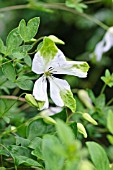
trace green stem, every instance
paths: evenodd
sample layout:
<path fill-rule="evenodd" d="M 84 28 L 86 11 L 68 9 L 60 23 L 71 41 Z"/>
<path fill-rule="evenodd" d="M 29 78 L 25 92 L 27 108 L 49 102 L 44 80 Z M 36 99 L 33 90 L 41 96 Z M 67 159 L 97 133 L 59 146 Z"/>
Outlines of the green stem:
<path fill-rule="evenodd" d="M 3 96 L 0 96 L 1 99 L 7 99 L 14 100 L 18 100 L 24 102 L 25 102 L 25 99 L 21 97 L 13 96 L 6 95 L 8 96 L 4 95 L 1 95 Z"/>
<path fill-rule="evenodd" d="M 5 12 L 13 10 L 24 9 L 29 8 L 29 6 L 27 5 L 14 5 L 16 6 L 11 6 L 0 8 L 0 12 Z"/>
<path fill-rule="evenodd" d="M 101 0 L 92 0 L 84 2 L 86 4 L 90 4 L 97 3 L 101 2 Z"/>
<path fill-rule="evenodd" d="M 84 114 L 82 112 L 78 112 L 77 110 L 77 112 L 70 114 L 67 118 L 66 122 L 68 123 L 72 116 L 76 114 Z"/>
<path fill-rule="evenodd" d="M 10 63 L 9 62 L 17 60 L 16 58 L 14 59 L 12 59 L 1 64 L 0 65 L 1 68 L 4 64 Z"/>
<path fill-rule="evenodd" d="M 66 107 L 66 123 L 68 123 L 68 109 Z"/>
<path fill-rule="evenodd" d="M 17 166 L 15 164 L 15 170 L 17 170 Z"/>
<path fill-rule="evenodd" d="M 19 99 L 19 98 L 23 95 L 27 93 L 23 93 L 18 97 L 17 97 L 15 102 L 6 110 L 4 111 L 6 112 L 2 113 L 1 118 L 6 114 L 4 113 L 7 113 L 14 105 Z"/>
<path fill-rule="evenodd" d="M 101 90 L 100 94 L 103 94 L 105 90 L 106 86 L 106 85 L 105 83 Z"/>
<path fill-rule="evenodd" d="M 37 44 L 39 41 L 43 40 L 44 36 L 39 38 L 33 43 L 33 46 Z"/>
<path fill-rule="evenodd" d="M 18 129 L 25 125 L 27 125 L 31 122 L 38 119 L 43 118 L 39 115 L 36 115 L 36 116 L 29 119 L 25 122 L 14 129 L 11 130 L 6 132 L 6 131 L 0 134 L 0 138 L 4 136 L 4 135 L 8 135 L 8 134 L 16 132 Z"/>
<path fill-rule="evenodd" d="M 49 4 L 51 3 L 46 4 L 48 3 L 44 3 L 40 5 L 44 8 L 51 9 L 53 9 L 62 10 L 70 12 L 74 14 L 80 15 L 81 16 L 89 20 L 90 20 L 90 21 L 95 23 L 101 27 L 106 30 L 108 30 L 109 27 L 97 19 L 87 14 L 83 13 L 81 13 L 77 11 L 74 9 L 67 7 L 65 4 L 61 3 L 53 3 Z M 12 10 L 23 9 L 36 9 L 38 8 L 38 4 L 37 2 L 36 6 L 32 6 L 32 4 L 22 5 L 12 6 L 1 8 L 0 7 L 0 12 L 4 12 Z"/>
<path fill-rule="evenodd" d="M 110 99 L 106 105 L 108 106 L 113 102 L 113 98 L 111 99 Z"/>
<path fill-rule="evenodd" d="M 96 23 L 98 25 L 105 30 L 108 30 L 109 27 L 99 20 L 98 19 L 91 16 L 85 13 L 83 13 L 79 12 L 74 9 L 69 8 L 64 5 L 58 5 L 54 4 L 56 5 L 52 4 L 45 4 L 42 6 L 48 8 L 53 9 L 57 9 L 67 11 L 72 13 L 75 14 L 79 15 L 91 21 L 92 22 Z"/>

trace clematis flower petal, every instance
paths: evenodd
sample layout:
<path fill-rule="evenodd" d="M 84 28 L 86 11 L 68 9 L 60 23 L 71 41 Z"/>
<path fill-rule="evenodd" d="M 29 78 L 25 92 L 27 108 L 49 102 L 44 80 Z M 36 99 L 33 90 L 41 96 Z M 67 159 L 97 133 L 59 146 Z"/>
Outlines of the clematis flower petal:
<path fill-rule="evenodd" d="M 53 77 L 50 77 L 48 78 L 50 83 L 50 94 L 51 98 L 57 106 L 63 107 L 64 105 L 71 109 L 73 113 L 75 111 L 76 107 L 76 103 L 74 97 L 73 99 L 73 95 L 71 91 L 70 86 L 66 80 L 61 80 L 63 79 L 56 78 L 52 76 Z"/>
<path fill-rule="evenodd" d="M 113 46 L 113 27 L 109 28 L 103 39 L 104 42 L 103 51 L 106 52 Z"/>
<path fill-rule="evenodd" d="M 40 52 L 37 52 L 34 57 L 32 64 L 32 71 L 38 74 L 40 74 L 44 73 L 45 67 L 44 61 L 42 55 L 41 57 Z"/>
<path fill-rule="evenodd" d="M 50 94 L 51 98 L 57 106 L 63 107 L 64 105 L 64 103 L 60 95 L 60 92 L 61 88 L 68 88 L 64 86 L 67 86 L 67 82 L 65 80 L 61 80 L 57 78 L 53 77 L 49 77 L 48 80 L 49 78 L 50 86 Z"/>
<path fill-rule="evenodd" d="M 35 55 L 33 61 L 32 67 L 32 71 L 38 74 L 41 74 L 45 72 L 46 71 L 47 71 L 48 66 L 51 61 L 51 59 L 52 61 L 54 57 L 58 51 L 58 49 L 55 44 L 50 38 L 46 37 L 45 37 L 43 41 L 43 43 L 40 49 Z"/>
<path fill-rule="evenodd" d="M 48 108 L 49 105 L 47 93 L 47 83 L 46 78 L 47 77 L 43 76 L 41 77 L 35 82 L 33 90 L 33 95 L 37 101 L 44 101 L 45 102 L 43 106 L 40 110 Z"/>
<path fill-rule="evenodd" d="M 99 61 L 101 60 L 104 50 L 103 49 L 104 42 L 102 41 L 101 41 L 96 45 L 95 50 L 94 52 L 96 56 L 96 60 Z"/>
<path fill-rule="evenodd" d="M 103 53 L 104 53 L 110 50 L 110 49 L 113 45 L 113 27 L 110 27 L 103 38 L 96 46 L 94 52 L 96 56 L 97 61 L 100 61 L 102 57 Z"/>
<path fill-rule="evenodd" d="M 81 62 L 77 61 L 66 61 L 66 59 L 63 53 L 59 50 L 58 51 L 58 52 L 51 62 L 49 64 L 48 69 L 51 68 L 53 74 L 65 74 L 72 75 L 80 77 L 85 77 L 87 76 L 87 72 L 89 68 L 89 65 L 85 62 L 79 61 Z"/>
<path fill-rule="evenodd" d="M 89 70 L 89 66 L 86 62 L 72 61 L 66 61 L 66 64 L 65 62 L 64 66 L 57 68 L 57 72 L 53 74 L 64 74 L 76 76 L 84 78 L 85 77 L 87 77 L 87 71 Z"/>

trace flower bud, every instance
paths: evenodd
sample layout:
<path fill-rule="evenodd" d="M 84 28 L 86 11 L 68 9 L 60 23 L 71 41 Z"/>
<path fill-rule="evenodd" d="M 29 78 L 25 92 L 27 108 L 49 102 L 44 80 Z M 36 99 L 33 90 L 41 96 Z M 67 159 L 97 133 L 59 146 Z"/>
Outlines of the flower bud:
<path fill-rule="evenodd" d="M 16 127 L 15 126 L 11 126 L 11 131 L 16 131 Z"/>
<path fill-rule="evenodd" d="M 25 97 L 26 100 L 31 106 L 38 107 L 38 104 L 33 96 L 33 95 L 30 94 L 26 94 Z"/>
<path fill-rule="evenodd" d="M 31 42 L 36 42 L 38 40 L 34 38 L 33 39 L 32 37 Z"/>
<path fill-rule="evenodd" d="M 83 134 L 84 138 L 87 138 L 87 133 L 84 126 L 80 123 L 77 123 L 77 128 L 79 133 Z"/>
<path fill-rule="evenodd" d="M 56 124 L 56 122 L 53 118 L 46 116 L 43 117 L 44 122 L 48 123 L 49 124 Z"/>
<path fill-rule="evenodd" d="M 83 103 L 87 108 L 92 109 L 93 107 L 92 102 L 89 96 L 88 97 L 88 93 L 84 90 L 79 90 L 78 92 L 78 96 Z"/>
<path fill-rule="evenodd" d="M 48 38 L 49 38 L 54 42 L 60 44 L 64 44 L 62 45 L 66 44 L 61 40 L 55 36 L 53 35 L 49 35 Z"/>
<path fill-rule="evenodd" d="M 84 119 L 88 121 L 94 125 L 95 125 L 99 124 L 87 113 L 84 113 L 82 116 Z"/>

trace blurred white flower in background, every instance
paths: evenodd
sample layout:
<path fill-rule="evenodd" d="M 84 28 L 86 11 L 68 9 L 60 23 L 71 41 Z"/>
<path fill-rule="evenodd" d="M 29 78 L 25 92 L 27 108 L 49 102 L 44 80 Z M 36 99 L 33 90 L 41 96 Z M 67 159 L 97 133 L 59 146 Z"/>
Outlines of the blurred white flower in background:
<path fill-rule="evenodd" d="M 104 53 L 110 50 L 113 45 L 113 27 L 110 27 L 106 33 L 103 38 L 96 46 L 94 52 L 96 56 L 96 60 L 99 61 L 101 60 L 103 53 Z"/>

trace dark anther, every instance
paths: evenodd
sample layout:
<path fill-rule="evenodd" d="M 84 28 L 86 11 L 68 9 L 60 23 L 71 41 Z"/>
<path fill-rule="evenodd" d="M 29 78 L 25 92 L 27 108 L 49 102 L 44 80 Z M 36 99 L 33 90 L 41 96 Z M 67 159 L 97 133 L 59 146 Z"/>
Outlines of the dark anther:
<path fill-rule="evenodd" d="M 49 69 L 49 71 L 53 70 L 53 67 L 49 67 L 48 71 Z"/>

